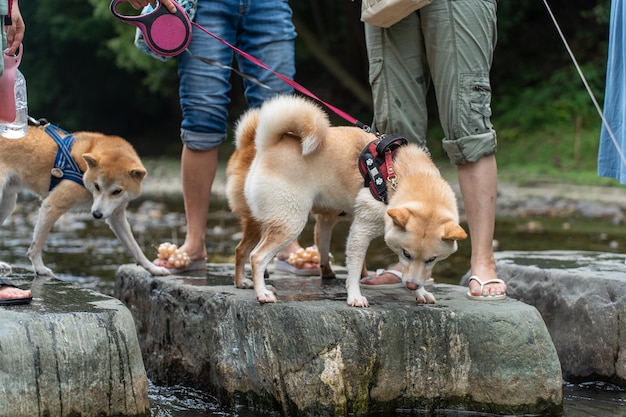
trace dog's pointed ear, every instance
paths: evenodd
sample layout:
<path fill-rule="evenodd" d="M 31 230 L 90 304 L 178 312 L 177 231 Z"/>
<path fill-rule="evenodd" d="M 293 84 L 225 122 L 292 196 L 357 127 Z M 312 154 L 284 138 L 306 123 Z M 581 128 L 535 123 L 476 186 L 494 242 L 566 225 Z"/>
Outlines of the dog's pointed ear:
<path fill-rule="evenodd" d="M 147 173 L 145 169 L 141 167 L 137 167 L 130 170 L 129 173 L 131 177 L 132 178 L 141 181 L 146 177 Z"/>
<path fill-rule="evenodd" d="M 90 154 L 83 154 L 82 156 L 84 160 L 89 168 L 94 168 L 98 166 L 98 162 L 94 155 Z"/>
<path fill-rule="evenodd" d="M 461 240 L 467 238 L 467 234 L 462 227 L 455 223 L 448 223 L 445 227 L 444 232 L 444 236 L 443 234 L 442 240 Z"/>
<path fill-rule="evenodd" d="M 393 208 L 387 210 L 387 215 L 389 215 L 393 221 L 395 225 L 403 229 L 405 229 L 410 216 L 409 210 L 405 208 Z"/>

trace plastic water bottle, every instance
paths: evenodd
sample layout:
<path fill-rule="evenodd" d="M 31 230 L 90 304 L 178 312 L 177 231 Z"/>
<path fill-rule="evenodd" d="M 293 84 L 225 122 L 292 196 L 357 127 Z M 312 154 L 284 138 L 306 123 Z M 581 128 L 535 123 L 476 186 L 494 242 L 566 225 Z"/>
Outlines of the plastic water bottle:
<path fill-rule="evenodd" d="M 18 139 L 23 137 L 26 135 L 28 126 L 28 115 L 27 96 L 26 81 L 24 75 L 18 70 L 16 70 L 14 91 L 15 93 L 16 113 L 16 117 L 14 121 L 10 123 L 0 123 L 0 135 L 8 139 Z"/>

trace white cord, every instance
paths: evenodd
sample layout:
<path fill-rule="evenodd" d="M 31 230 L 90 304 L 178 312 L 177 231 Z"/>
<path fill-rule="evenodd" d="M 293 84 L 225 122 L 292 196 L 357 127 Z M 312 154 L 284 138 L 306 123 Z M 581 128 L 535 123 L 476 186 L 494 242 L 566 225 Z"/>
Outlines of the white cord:
<path fill-rule="evenodd" d="M 614 145 L 621 159 L 622 163 L 626 166 L 626 159 L 616 138 L 605 117 L 603 112 L 596 99 L 581 69 L 562 32 L 560 27 L 553 14 L 546 0 L 543 1 L 560 36 L 577 70 L 582 81 L 585 86 L 590 97 Z"/>

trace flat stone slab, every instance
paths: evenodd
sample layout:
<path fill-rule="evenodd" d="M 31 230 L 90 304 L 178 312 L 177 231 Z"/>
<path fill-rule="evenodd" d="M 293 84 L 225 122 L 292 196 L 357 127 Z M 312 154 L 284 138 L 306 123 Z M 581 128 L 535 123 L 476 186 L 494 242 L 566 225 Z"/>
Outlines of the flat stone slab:
<path fill-rule="evenodd" d="M 205 390 L 229 405 L 244 405 L 259 410 L 277 411 L 285 415 L 330 415 L 337 416 L 406 410 L 456 409 L 510 414 L 554 412 L 562 407 L 562 385 L 561 370 L 556 351 L 542 318 L 535 308 L 512 299 L 496 302 L 468 301 L 464 287 L 435 284 L 436 305 L 417 305 L 411 292 L 404 289 L 366 290 L 371 307 L 362 309 L 346 305 L 345 274 L 334 280 L 272 274 L 269 281 L 277 290 L 279 303 L 262 305 L 255 300 L 253 291 L 236 289 L 232 283 L 233 265 L 208 265 L 206 270 L 192 276 L 153 277 L 140 267 L 125 265 L 118 269 L 115 294 L 128 306 L 134 317 L 148 375 L 158 384 L 180 384 Z"/>
<path fill-rule="evenodd" d="M 582 251 L 547 251 L 527 252 L 507 251 L 496 253 L 498 275 L 507 282 L 509 295 L 525 303 L 535 306 L 542 315 L 557 350 L 563 370 L 563 377 L 570 382 L 600 380 L 611 382 L 626 388 L 626 267 L 623 254 Z"/>
<path fill-rule="evenodd" d="M 7 277 L 20 287 L 32 289 L 33 300 L 30 305 L 0 307 L 0 417 L 63 416 L 149 416 L 148 386 L 133 319 L 129 311 L 119 300 L 54 279 L 33 278 L 29 276 L 12 275 Z"/>

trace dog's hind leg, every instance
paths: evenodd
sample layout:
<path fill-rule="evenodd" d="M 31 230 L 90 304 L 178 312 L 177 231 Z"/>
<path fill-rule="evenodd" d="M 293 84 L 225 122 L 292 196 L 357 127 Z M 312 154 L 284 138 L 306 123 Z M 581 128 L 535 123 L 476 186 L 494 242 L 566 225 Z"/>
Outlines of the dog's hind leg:
<path fill-rule="evenodd" d="M 55 197 L 59 196 L 55 189 L 48 197 L 44 199 L 39 210 L 36 224 L 34 229 L 32 242 L 27 252 L 27 254 L 33 266 L 34 271 L 37 275 L 52 276 L 53 274 L 52 270 L 46 267 L 43 261 L 42 256 L 43 247 L 52 228 L 56 221 L 76 203 L 76 200 L 69 200 Z"/>
<path fill-rule="evenodd" d="M 235 250 L 235 262 L 234 283 L 235 287 L 249 289 L 253 288 L 253 282 L 249 279 L 245 279 L 245 265 L 250 256 L 251 251 L 260 240 L 262 226 L 256 220 L 249 218 L 241 218 L 242 233 L 242 237 Z"/>
<path fill-rule="evenodd" d="M 315 246 L 317 246 L 320 256 L 321 279 L 334 279 L 336 276 L 330 264 L 330 247 L 332 231 L 337 221 L 339 213 L 335 212 L 320 212 L 315 214 L 316 221 L 314 231 Z"/>
<path fill-rule="evenodd" d="M 306 213 L 301 222 L 301 227 L 294 229 L 286 228 L 280 225 L 266 225 L 264 226 L 261 240 L 253 250 L 250 256 L 254 285 L 254 289 L 257 300 L 262 304 L 276 302 L 276 297 L 273 291 L 267 288 L 265 283 L 264 274 L 267 267 L 276 254 L 288 246 L 291 242 L 297 238 L 306 223 Z M 294 225 L 292 217 L 291 227 Z"/>

